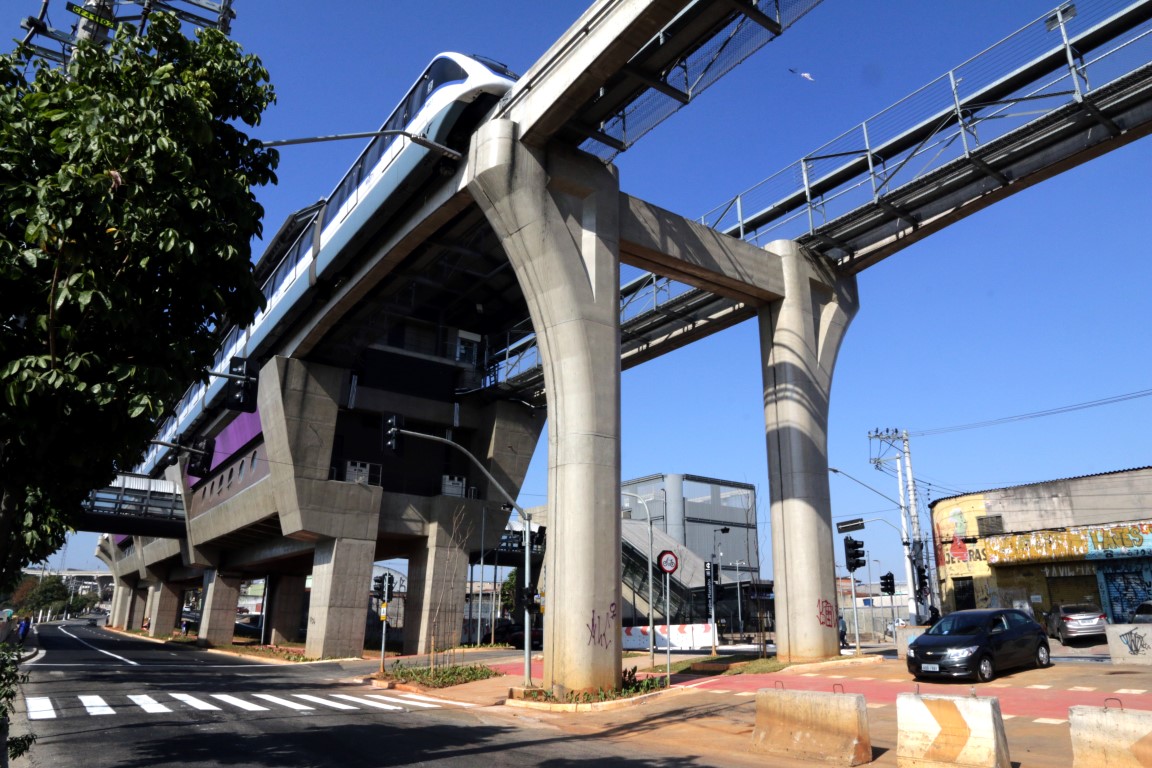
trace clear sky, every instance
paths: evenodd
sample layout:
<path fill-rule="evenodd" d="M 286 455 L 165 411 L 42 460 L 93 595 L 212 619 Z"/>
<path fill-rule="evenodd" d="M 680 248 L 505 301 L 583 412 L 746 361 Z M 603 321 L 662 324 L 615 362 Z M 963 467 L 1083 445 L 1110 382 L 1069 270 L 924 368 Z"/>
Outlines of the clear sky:
<path fill-rule="evenodd" d="M 869 430 L 895 428 L 916 432 L 1042 411 L 1152 388 L 1147 322 L 1152 271 L 1147 228 L 1152 208 L 1147 182 L 1152 163 L 1152 141 L 1145 139 L 1006 200 L 888 259 L 859 276 L 861 307 L 838 358 L 833 388 L 829 445 L 830 464 L 874 487 L 878 494 L 842 477 L 830 477 L 834 519 L 879 516 L 899 525 L 895 506 L 880 495 L 896 496 L 896 480 L 872 469 Z M 961 3 L 827 1 L 618 159 L 622 190 L 690 218 L 701 215 L 1055 7 L 1055 0 L 967 0 Z M 428 0 L 422 3 L 237 0 L 233 37 L 268 67 L 280 99 L 254 134 L 267 140 L 375 129 L 432 56 L 443 50 L 484 53 L 523 73 L 589 4 L 584 0 Z M 754 483 L 758 489 L 760 522 L 767 533 L 768 490 L 756 324 L 749 322 L 623 374 L 623 478 L 663 472 L 681 472 Z M 932 483 L 931 497 L 1151 465 L 1152 396 L 1121 403 L 985 428 L 911 439 L 916 479 Z M 359 142 L 282 149 L 279 186 L 260 191 L 270 236 L 289 213 L 326 195 L 361 148 Z M 858 535 L 867 543 L 875 572 L 894 570 L 902 582 L 898 537 L 890 527 L 874 524 Z M 520 499 L 524 506 L 545 503 L 547 442 L 542 439 Z M 37 11 L 37 0 L 8 0 L 0 12 L 0 30 L 15 38 L 20 17 Z M 67 566 L 89 566 L 95 536 L 80 535 L 70 549 Z M 73 20 L 55 1 L 52 22 L 64 28 Z M 769 537 L 761 542 L 766 577 L 771 575 Z"/>

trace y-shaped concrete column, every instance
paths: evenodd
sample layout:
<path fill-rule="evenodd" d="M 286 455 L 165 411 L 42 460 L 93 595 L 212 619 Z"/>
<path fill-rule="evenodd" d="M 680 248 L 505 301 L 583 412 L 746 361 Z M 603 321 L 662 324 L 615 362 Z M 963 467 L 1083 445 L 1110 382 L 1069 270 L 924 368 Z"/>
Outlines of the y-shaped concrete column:
<path fill-rule="evenodd" d="M 775 241 L 765 249 L 782 260 L 787 297 L 759 311 L 773 550 L 774 591 L 776 595 L 777 651 L 779 660 L 796 663 L 839 654 L 833 545 L 827 459 L 827 423 L 833 366 L 843 337 L 858 306 L 855 277 L 836 277 L 829 266 L 791 241 Z"/>
<path fill-rule="evenodd" d="M 618 687 L 621 668 L 620 628 L 619 413 L 619 186 L 613 171 L 589 156 L 528 148 L 518 141 L 515 123 L 494 120 L 482 126 L 473 139 L 467 185 L 504 246 L 525 295 L 538 339 L 548 397 L 550 527 L 547 553 L 544 686 L 558 693 Z"/>

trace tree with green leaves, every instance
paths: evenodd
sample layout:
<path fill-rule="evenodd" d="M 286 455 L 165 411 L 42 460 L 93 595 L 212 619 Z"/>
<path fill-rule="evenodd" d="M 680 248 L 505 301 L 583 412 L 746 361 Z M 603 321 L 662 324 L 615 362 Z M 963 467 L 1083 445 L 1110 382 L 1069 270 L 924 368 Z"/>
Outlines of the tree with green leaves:
<path fill-rule="evenodd" d="M 216 30 L 203 30 L 189 40 L 173 16 L 153 13 L 144 32 L 124 24 L 109 47 L 81 42 L 65 67 L 52 68 L 19 52 L 0 57 L 0 586 L 14 585 L 24 565 L 42 560 L 59 548 L 86 495 L 137 464 L 162 418 L 192 381 L 206 376 L 222 334 L 233 324 L 247 325 L 264 302 L 251 267 L 250 239 L 261 233 L 262 210 L 252 188 L 273 182 L 278 156 L 242 130 L 256 125 L 275 95 L 261 62 Z"/>

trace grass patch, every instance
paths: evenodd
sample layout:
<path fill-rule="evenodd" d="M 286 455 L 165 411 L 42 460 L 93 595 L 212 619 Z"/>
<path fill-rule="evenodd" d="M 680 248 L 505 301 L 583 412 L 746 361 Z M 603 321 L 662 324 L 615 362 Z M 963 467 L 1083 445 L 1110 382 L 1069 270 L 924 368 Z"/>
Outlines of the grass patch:
<path fill-rule="evenodd" d="M 389 670 L 382 674 L 376 673 L 374 678 L 403 683 L 413 683 L 430 688 L 444 688 L 499 676 L 501 673 L 489 667 L 477 664 L 467 665 L 439 665 L 434 668 L 426 666 L 410 666 L 397 661 Z"/>
<path fill-rule="evenodd" d="M 730 669 L 722 674 L 726 675 L 755 674 L 764 674 L 777 672 L 787 667 L 788 665 L 779 661 L 774 657 L 766 658 L 754 658 L 749 660 L 745 663 L 738 667 Z"/>

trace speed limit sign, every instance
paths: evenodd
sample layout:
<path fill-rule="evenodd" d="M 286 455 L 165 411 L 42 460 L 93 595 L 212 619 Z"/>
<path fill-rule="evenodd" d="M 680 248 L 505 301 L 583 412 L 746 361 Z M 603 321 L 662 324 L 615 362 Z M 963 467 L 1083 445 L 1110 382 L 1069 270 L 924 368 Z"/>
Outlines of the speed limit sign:
<path fill-rule="evenodd" d="M 669 550 L 665 550 L 659 553 L 657 562 L 661 571 L 667 574 L 672 574 L 678 569 L 678 559 L 675 553 Z"/>

